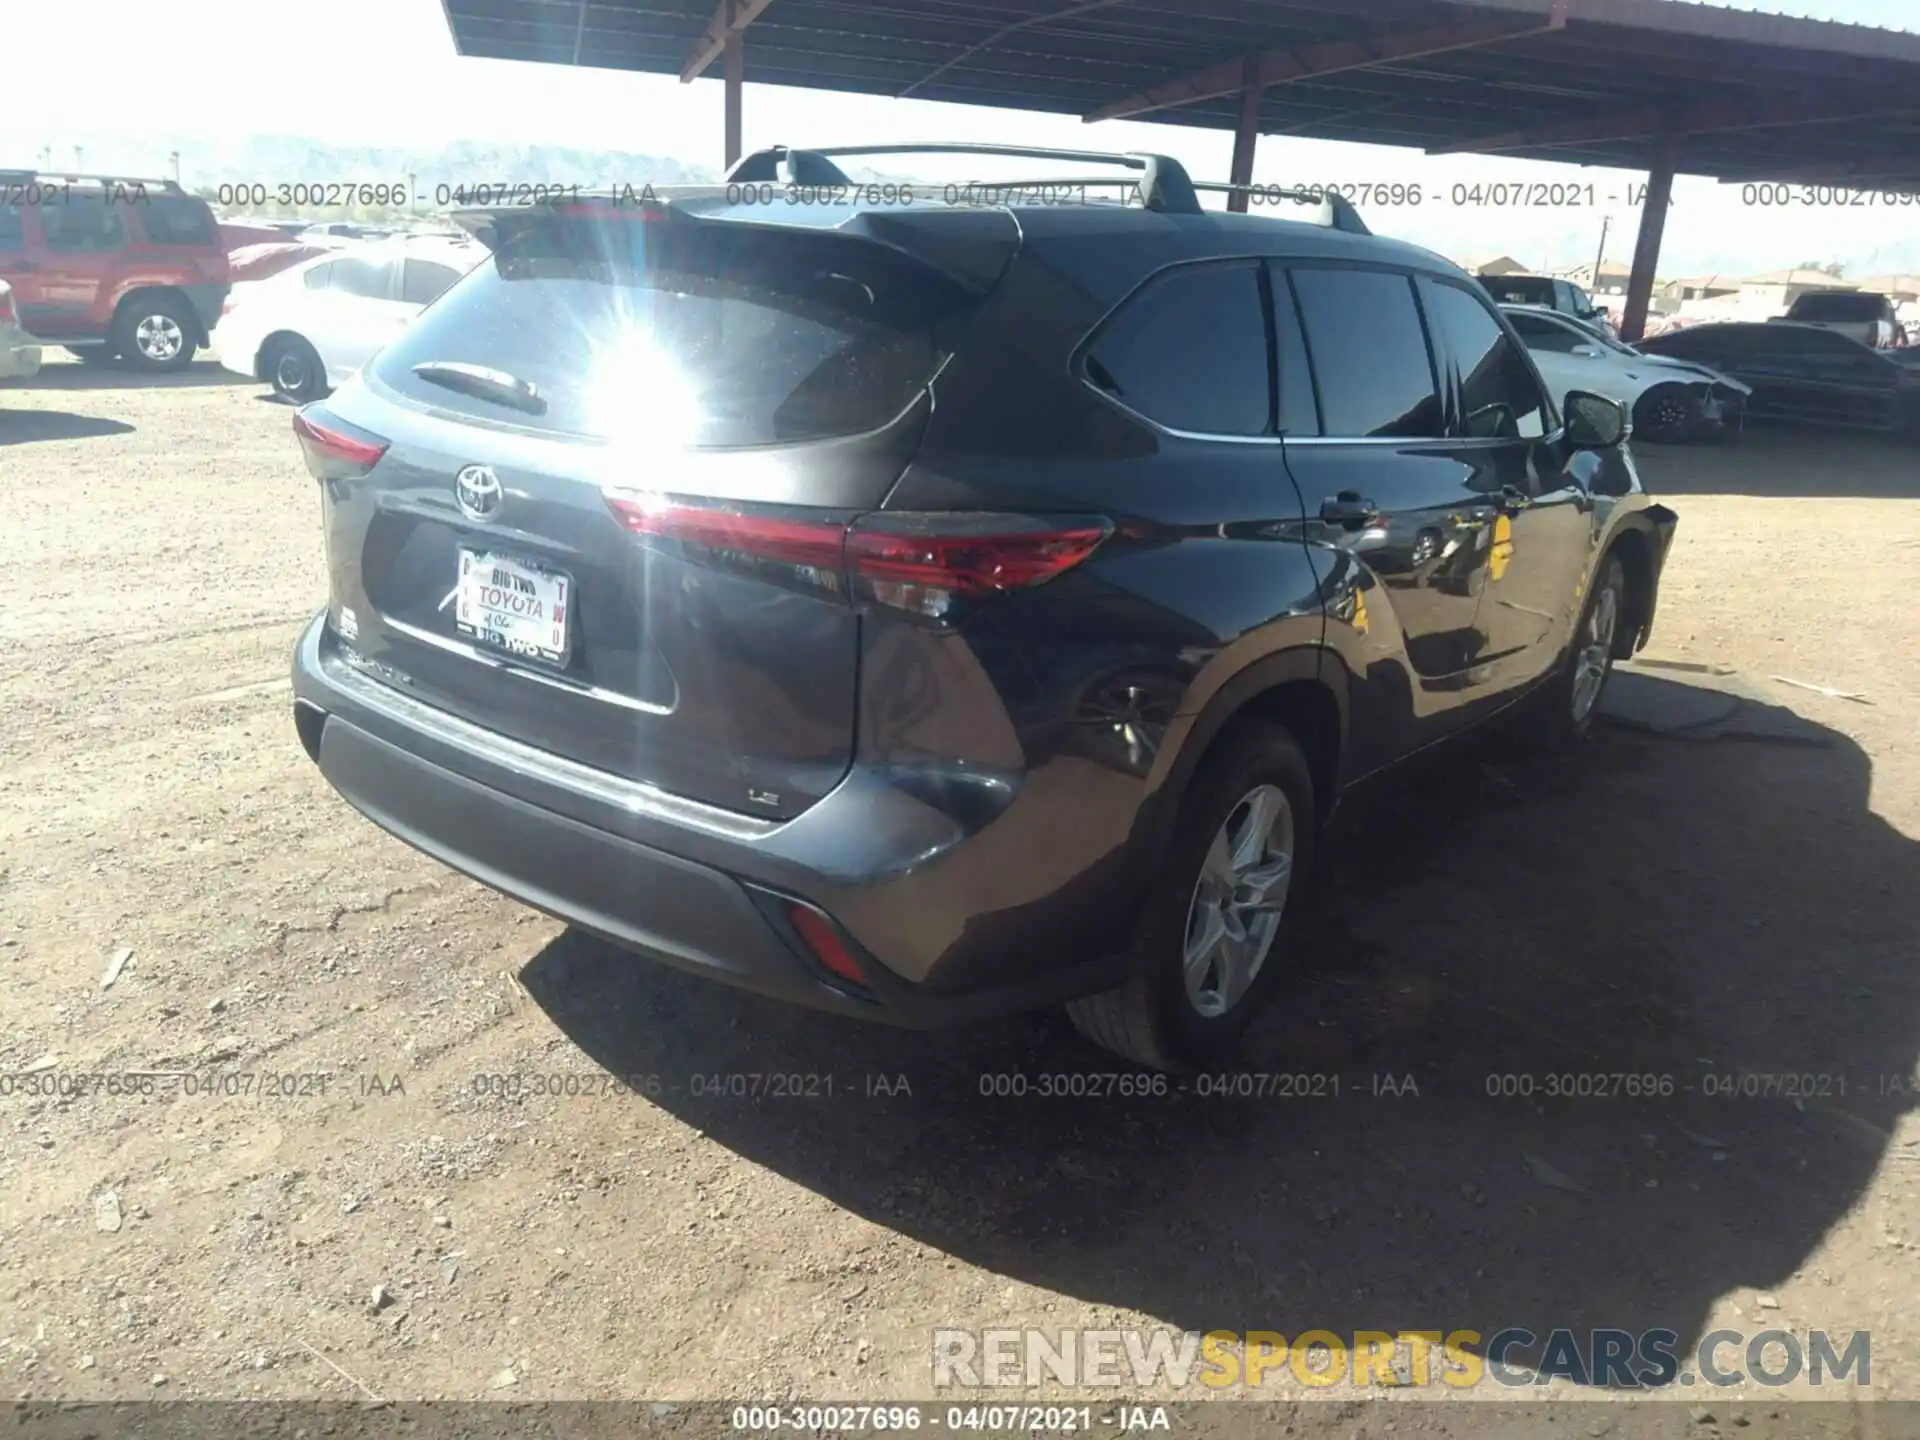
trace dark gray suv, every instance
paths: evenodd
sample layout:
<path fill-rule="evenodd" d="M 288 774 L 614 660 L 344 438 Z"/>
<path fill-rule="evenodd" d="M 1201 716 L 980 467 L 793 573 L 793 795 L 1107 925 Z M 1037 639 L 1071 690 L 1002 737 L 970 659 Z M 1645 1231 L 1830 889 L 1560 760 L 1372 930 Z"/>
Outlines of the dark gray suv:
<path fill-rule="evenodd" d="M 1480 285 L 1433 254 L 1374 236 L 1340 200 L 1319 225 L 1202 210 L 1186 173 L 1162 156 L 1076 157 L 1123 166 L 1123 202 L 1094 199 L 1106 179 L 994 188 L 854 185 L 822 151 L 750 155 L 723 186 L 469 215 L 494 252 L 333 398 L 299 411 L 294 424 L 323 495 L 332 594 L 296 648 L 295 720 L 304 748 L 348 801 L 396 836 L 536 908 L 665 963 L 821 1009 L 918 1026 L 1064 1002 L 1086 1035 L 1151 1066 L 1217 1064 L 1287 966 L 1286 932 L 1333 805 L 1357 782 L 1535 696 L 1543 725 L 1580 732 L 1616 658 L 1645 642 L 1675 517 L 1641 492 L 1618 405 L 1596 396 L 1551 397 Z"/>

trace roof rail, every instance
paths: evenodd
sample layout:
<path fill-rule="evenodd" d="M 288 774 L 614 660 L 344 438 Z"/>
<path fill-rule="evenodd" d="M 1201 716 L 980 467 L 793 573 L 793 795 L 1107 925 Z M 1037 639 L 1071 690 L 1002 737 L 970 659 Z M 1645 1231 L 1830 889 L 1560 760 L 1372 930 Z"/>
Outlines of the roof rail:
<path fill-rule="evenodd" d="M 1227 193 L 1244 192 L 1265 197 L 1290 199 L 1303 204 L 1325 203 L 1330 213 L 1332 228 L 1360 235 L 1372 234 L 1351 202 L 1337 192 L 1319 187 L 1291 187 L 1262 184 L 1241 184 L 1202 181 L 1193 183 L 1196 190 Z"/>
<path fill-rule="evenodd" d="M 45 171 L 28 168 L 12 168 L 0 167 L 0 178 L 13 183 L 98 183 L 131 186 L 154 186 L 176 192 L 182 189 L 178 182 L 162 177 L 142 177 L 104 173 Z"/>
<path fill-rule="evenodd" d="M 858 145 L 804 149 L 775 146 L 744 156 L 724 176 L 728 183 L 777 181 L 792 184 L 849 185 L 853 183 L 830 157 L 878 155 L 964 154 L 1081 162 L 1119 166 L 1138 172 L 1136 184 L 1145 208 L 1168 213 L 1200 213 L 1201 208 L 1185 168 L 1172 157 L 1142 152 L 1121 153 L 951 142 Z"/>
<path fill-rule="evenodd" d="M 742 157 L 724 176 L 728 183 L 778 182 L 803 185 L 849 185 L 853 182 L 833 161 L 833 157 L 878 155 L 959 154 L 1054 160 L 1114 165 L 1138 172 L 1136 177 L 1075 177 L 989 182 L 982 186 L 985 190 L 1035 188 L 1047 185 L 1127 185 L 1136 187 L 1146 208 L 1167 213 L 1201 213 L 1197 191 L 1257 193 L 1263 197 L 1286 198 L 1305 204 L 1322 203 L 1328 207 L 1332 228 L 1359 235 L 1372 234 L 1350 201 L 1336 192 L 1313 188 L 1193 181 L 1177 159 L 1147 152 L 1108 152 L 955 142 L 929 142 L 910 144 L 872 144 L 801 149 L 775 145 Z"/>

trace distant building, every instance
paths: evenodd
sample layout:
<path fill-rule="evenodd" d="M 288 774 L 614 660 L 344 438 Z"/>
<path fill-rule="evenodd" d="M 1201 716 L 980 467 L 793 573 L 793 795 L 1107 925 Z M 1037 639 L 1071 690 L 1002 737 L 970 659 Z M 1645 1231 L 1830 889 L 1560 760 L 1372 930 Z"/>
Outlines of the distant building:
<path fill-rule="evenodd" d="M 1885 295 L 1899 303 L 1920 301 L 1920 275 L 1883 275 L 1864 278 L 1854 283 L 1859 290 Z"/>
<path fill-rule="evenodd" d="M 1677 301 L 1708 299 L 1737 293 L 1741 288 L 1741 281 L 1733 276 L 1717 275 L 1679 278 L 1661 285 L 1658 292 L 1662 297 Z"/>
<path fill-rule="evenodd" d="M 1500 276 L 1533 273 L 1530 266 L 1511 256 L 1503 254 L 1473 252 L 1453 257 L 1455 263 L 1472 275 Z"/>
<path fill-rule="evenodd" d="M 1738 288 L 1743 298 L 1752 308 L 1782 313 L 1803 293 L 1822 290 L 1852 290 L 1860 287 L 1855 283 L 1836 277 L 1824 271 L 1808 268 L 1795 268 L 1745 277 Z"/>
<path fill-rule="evenodd" d="M 1611 262 L 1602 262 L 1596 278 L 1594 264 L 1589 263 L 1553 272 L 1556 277 L 1566 279 L 1578 284 L 1594 297 L 1625 295 L 1632 267 Z"/>

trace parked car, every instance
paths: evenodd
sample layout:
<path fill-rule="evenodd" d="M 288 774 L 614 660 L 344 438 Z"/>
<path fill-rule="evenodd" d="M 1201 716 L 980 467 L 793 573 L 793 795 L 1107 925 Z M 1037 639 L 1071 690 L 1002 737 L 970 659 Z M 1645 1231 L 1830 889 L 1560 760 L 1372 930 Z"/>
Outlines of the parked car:
<path fill-rule="evenodd" d="M 1476 277 L 1500 305 L 1526 305 L 1559 312 L 1578 320 L 1611 329 L 1614 323 L 1606 310 L 1596 305 L 1584 288 L 1567 280 L 1544 276 L 1524 275 L 1507 275 L 1493 276 L 1484 274 Z"/>
<path fill-rule="evenodd" d="M 0 379 L 30 379 L 39 372 L 42 358 L 41 348 L 21 325 L 11 286 L 6 280 L 0 280 Z"/>
<path fill-rule="evenodd" d="M 1781 321 L 1829 329 L 1872 348 L 1885 349 L 1900 347 L 1907 343 L 1905 331 L 1890 297 L 1872 292 L 1827 290 L 1804 292 L 1792 302 Z"/>
<path fill-rule="evenodd" d="M 1627 407 L 1633 418 L 1634 438 L 1659 443 L 1725 439 L 1739 433 L 1748 385 L 1711 369 L 1668 356 L 1650 355 L 1570 318 L 1537 307 L 1503 306 L 1503 311 L 1526 346 L 1542 376 L 1556 394 L 1579 388 L 1607 395 Z"/>
<path fill-rule="evenodd" d="M 230 271 L 235 288 L 265 280 L 302 262 L 337 253 L 340 247 L 323 244 L 309 244 L 282 239 L 277 242 L 243 246 L 229 252 Z M 234 297 L 230 294 L 227 308 L 231 306 Z"/>
<path fill-rule="evenodd" d="M 1549 396 L 1503 317 L 1465 272 L 1427 251 L 1372 235 L 1343 200 L 1328 226 L 1203 210 L 1177 161 L 1114 156 L 1140 173 L 1141 204 L 985 207 L 743 207 L 712 187 L 671 191 L 645 211 L 588 201 L 480 215 L 495 252 L 332 398 L 300 409 L 293 423 L 321 496 L 332 595 L 296 645 L 294 722 L 307 754 L 350 803 L 413 846 L 573 924 L 673 966 L 840 1014 L 921 1025 L 1057 1003 L 1097 1042 L 1149 1066 L 1216 1064 L 1289 967 L 1285 938 L 1331 810 L 1353 786 L 1527 701 L 1530 731 L 1573 736 L 1588 727 L 1612 662 L 1645 642 L 1676 516 L 1644 494 L 1626 449 L 1623 407 L 1594 393 Z M 818 152 L 762 152 L 728 177 L 841 186 L 847 177 Z"/>
<path fill-rule="evenodd" d="M 119 358 L 136 369 L 161 371 L 183 368 L 204 343 L 229 285 L 226 252 L 209 206 L 169 181 L 143 181 L 106 176 L 57 175 L 0 170 L 0 276 L 11 283 L 22 322 L 35 336 L 64 345 L 85 361 Z"/>
<path fill-rule="evenodd" d="M 261 379 L 284 397 L 303 404 L 346 382 L 382 346 L 484 256 L 484 249 L 472 240 L 408 238 L 318 253 L 260 281 L 234 287 L 214 335 L 214 347 L 225 369 Z"/>
<path fill-rule="evenodd" d="M 1909 349 L 1876 350 L 1833 330 L 1790 322 L 1703 324 L 1642 341 L 1644 352 L 1710 366 L 1752 387 L 1746 406 L 1747 418 L 1892 432 L 1920 440 L 1920 367 L 1902 363 Z"/>

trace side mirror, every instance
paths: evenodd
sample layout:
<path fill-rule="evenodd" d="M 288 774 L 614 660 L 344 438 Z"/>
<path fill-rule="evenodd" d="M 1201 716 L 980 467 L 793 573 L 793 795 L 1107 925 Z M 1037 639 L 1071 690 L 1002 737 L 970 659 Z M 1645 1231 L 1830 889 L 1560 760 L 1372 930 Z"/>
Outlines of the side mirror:
<path fill-rule="evenodd" d="M 1566 396 L 1563 408 L 1567 438 L 1577 449 L 1600 450 L 1618 446 L 1630 431 L 1628 412 L 1620 402 L 1592 392 L 1572 391 Z"/>

